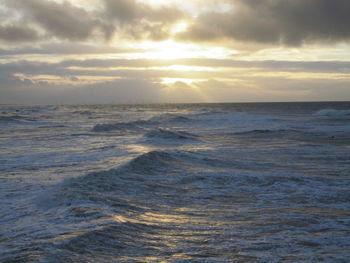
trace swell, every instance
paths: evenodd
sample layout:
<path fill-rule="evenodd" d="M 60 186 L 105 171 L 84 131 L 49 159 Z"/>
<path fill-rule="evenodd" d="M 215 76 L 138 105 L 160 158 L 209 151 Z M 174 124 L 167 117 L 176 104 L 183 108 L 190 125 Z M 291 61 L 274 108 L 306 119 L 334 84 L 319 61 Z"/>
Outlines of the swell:
<path fill-rule="evenodd" d="M 198 140 L 198 136 L 194 134 L 183 131 L 171 131 L 173 130 L 158 128 L 160 129 L 151 130 L 146 133 L 144 137 L 149 139 L 153 139 L 172 140 L 179 140 L 196 141 Z"/>
<path fill-rule="evenodd" d="M 95 202 L 106 202 L 118 206 L 125 206 L 132 209 L 131 203 L 126 202 L 122 198 L 133 194 L 136 189 L 145 191 L 146 183 L 157 183 L 157 175 L 163 175 L 162 171 L 166 169 L 171 170 L 177 163 L 181 161 L 180 159 L 183 154 L 175 152 L 157 151 L 152 151 L 140 155 L 134 158 L 125 164 L 112 169 L 88 174 L 80 177 L 68 179 L 64 181 L 55 189 L 56 192 L 51 201 L 44 200 L 50 206 L 58 202 L 70 203 L 75 200 L 89 200 Z"/>
<path fill-rule="evenodd" d="M 284 140 L 292 141 L 307 142 L 312 143 L 316 145 L 324 144 L 343 145 L 349 145 L 350 141 L 350 137 L 348 132 L 344 131 L 341 132 L 337 131 L 331 131 L 316 129 L 312 130 L 284 129 L 254 129 L 245 131 L 212 135 L 208 138 L 218 140 L 223 142 L 235 138 L 241 140 L 271 140 L 285 142 Z"/>
<path fill-rule="evenodd" d="M 122 131 L 136 131 L 156 125 L 167 123 L 180 122 L 186 122 L 190 121 L 190 119 L 186 117 L 180 115 L 170 114 L 160 114 L 162 115 L 158 115 L 146 120 L 139 120 L 127 122 L 111 123 L 102 124 L 98 124 L 93 127 L 91 131 L 96 132 Z"/>
<path fill-rule="evenodd" d="M 324 109 L 320 110 L 314 114 L 312 116 L 313 119 L 320 119 L 337 120 L 349 120 L 350 118 L 350 110 L 345 110 L 327 109 Z"/>
<path fill-rule="evenodd" d="M 191 121 L 191 119 L 182 115 L 173 114 L 167 113 L 168 114 L 163 114 L 155 116 L 149 119 L 150 122 L 155 123 L 162 123 L 166 122 L 170 123 L 177 122 L 187 122 Z"/>
<path fill-rule="evenodd" d="M 257 136 L 284 135 L 302 135 L 309 134 L 308 132 L 296 130 L 297 129 L 255 129 L 251 130 L 233 133 L 233 135 L 240 136 Z"/>
<path fill-rule="evenodd" d="M 178 182 L 182 180 L 183 177 L 187 177 L 189 173 L 197 173 L 201 171 L 233 166 L 238 164 L 231 160 L 227 161 L 212 157 L 191 152 L 181 151 L 151 151 L 137 156 L 121 166 L 108 170 L 92 173 L 79 177 L 68 179 L 64 181 L 54 188 L 53 192 L 47 193 L 49 197 L 43 197 L 41 201 L 42 205 L 50 207 L 65 204 L 70 204 L 84 200 L 94 202 L 101 202 L 106 204 L 131 210 L 146 206 L 148 201 L 158 195 L 171 194 L 177 195 Z"/>
<path fill-rule="evenodd" d="M 2 115 L 4 116 L 0 116 L 0 122 L 19 122 L 27 119 L 26 118 L 26 117 L 19 115 Z"/>
<path fill-rule="evenodd" d="M 141 127 L 146 124 L 148 124 L 147 121 L 143 121 L 139 120 L 140 121 L 124 122 L 108 124 L 98 124 L 93 127 L 91 131 L 96 132 L 100 132 L 119 131 L 136 131 L 144 129 Z"/>

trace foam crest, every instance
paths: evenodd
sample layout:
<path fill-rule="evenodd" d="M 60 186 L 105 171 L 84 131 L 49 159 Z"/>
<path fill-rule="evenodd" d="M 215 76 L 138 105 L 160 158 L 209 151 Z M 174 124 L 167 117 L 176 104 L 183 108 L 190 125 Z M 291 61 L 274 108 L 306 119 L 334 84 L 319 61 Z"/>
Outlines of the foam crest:
<path fill-rule="evenodd" d="M 346 119 L 350 119 L 350 110 L 344 110 L 326 109 L 322 109 L 313 115 L 314 117 L 319 118 L 333 119 L 335 120 L 340 119 L 338 120 Z"/>

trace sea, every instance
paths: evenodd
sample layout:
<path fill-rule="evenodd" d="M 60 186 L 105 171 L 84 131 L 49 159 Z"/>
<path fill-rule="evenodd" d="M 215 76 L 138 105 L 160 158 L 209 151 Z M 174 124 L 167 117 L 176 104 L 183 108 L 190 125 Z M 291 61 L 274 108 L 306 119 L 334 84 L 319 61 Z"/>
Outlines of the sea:
<path fill-rule="evenodd" d="M 349 262 L 350 254 L 350 102 L 307 102 L 301 103 L 177 104 L 129 105 L 84 105 L 34 106 L 0 105 L 0 262 L 248 262 Z"/>

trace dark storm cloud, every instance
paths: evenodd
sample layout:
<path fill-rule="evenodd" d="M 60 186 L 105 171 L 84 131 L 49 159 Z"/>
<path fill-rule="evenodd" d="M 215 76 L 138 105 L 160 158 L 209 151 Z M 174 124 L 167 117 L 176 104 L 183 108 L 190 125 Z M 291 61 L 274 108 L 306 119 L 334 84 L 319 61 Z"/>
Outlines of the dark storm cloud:
<path fill-rule="evenodd" d="M 169 7 L 160 7 L 156 8 L 145 4 L 138 3 L 134 0 L 104 0 L 96 1 L 96 5 L 94 9 L 88 10 L 84 8 L 73 5 L 74 1 L 70 2 L 66 1 L 60 3 L 44 0 L 4 0 L 4 4 L 11 10 L 19 13 L 23 21 L 29 21 L 39 27 L 44 31 L 47 38 L 54 38 L 72 41 L 84 41 L 92 38 L 108 40 L 116 34 L 120 38 L 146 39 L 159 40 L 166 39 L 169 35 L 169 29 L 172 23 L 184 16 L 177 8 Z M 9 29 L 6 36 L 8 40 L 16 39 L 17 31 Z"/>
<path fill-rule="evenodd" d="M 25 27 L 27 26 L 17 25 L 0 25 L 0 41 L 11 42 L 29 42 L 36 41 L 41 38 L 37 31 L 31 28 Z"/>
<path fill-rule="evenodd" d="M 350 17 L 349 13 L 350 7 L 350 1 L 346 0 L 227 0 L 226 2 L 232 4 L 232 10 L 225 13 L 209 12 L 201 15 L 195 20 L 193 26 L 185 33 L 180 38 L 191 40 L 204 41 L 214 41 L 220 39 L 232 39 L 245 42 L 255 42 L 267 44 L 274 44 L 297 45 L 309 42 L 335 42 L 348 41 L 350 38 Z"/>

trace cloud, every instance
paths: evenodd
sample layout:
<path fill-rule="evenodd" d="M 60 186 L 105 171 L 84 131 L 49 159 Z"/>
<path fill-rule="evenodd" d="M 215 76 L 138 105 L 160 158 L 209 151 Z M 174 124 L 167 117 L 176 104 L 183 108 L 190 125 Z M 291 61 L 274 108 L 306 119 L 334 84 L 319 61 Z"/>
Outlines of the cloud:
<path fill-rule="evenodd" d="M 27 19 L 36 23 L 44 29 L 48 35 L 63 39 L 76 40 L 84 40 L 90 37 L 98 23 L 98 21 L 85 10 L 74 6 L 66 1 L 59 3 L 51 1 L 33 0 L 13 0 L 5 2 L 9 5 L 7 6 L 14 8 L 22 14 Z"/>
<path fill-rule="evenodd" d="M 305 43 L 322 42 L 326 43 L 348 41 L 350 40 L 350 17 L 348 13 L 350 9 L 350 2 L 347 0 L 279 0 L 227 0 L 233 7 L 226 12 L 208 12 L 201 15 L 193 21 L 193 24 L 188 31 L 179 36 L 179 38 L 195 41 L 216 41 L 226 39 L 237 41 L 258 43 L 265 44 L 283 44 L 289 46 L 297 46 Z"/>
<path fill-rule="evenodd" d="M 270 102 L 293 101 L 344 101 L 344 98 L 349 98 L 350 94 L 350 80 L 335 81 L 333 80 L 311 80 L 307 79 L 301 80 L 288 80 L 284 78 L 273 78 L 257 79 L 251 78 L 248 85 L 242 82 L 234 83 L 220 81 L 213 79 L 207 81 L 195 82 L 185 87 L 186 84 L 180 85 L 175 83 L 174 86 L 180 86 L 181 90 L 173 89 L 170 97 L 175 98 L 177 102 L 185 101 L 190 102 Z"/>
<path fill-rule="evenodd" d="M 78 55 L 115 54 L 121 54 L 126 53 L 128 54 L 136 52 L 142 52 L 143 50 L 139 49 L 135 49 L 117 48 L 106 45 L 100 44 L 87 44 L 72 42 L 55 42 L 53 43 L 43 43 L 37 46 L 33 46 L 32 44 L 29 44 L 22 46 L 17 47 L 12 45 L 5 49 L 0 49 L 0 53 L 3 55 L 23 55 L 27 54 L 48 55 L 52 54 L 63 55 Z"/>
<path fill-rule="evenodd" d="M 76 86 L 70 85 L 63 85 L 51 84 L 46 82 L 34 83 L 26 79 L 21 80 L 17 78 L 5 78 L 0 85 L 0 103 L 37 104 L 59 104 L 63 103 L 70 104 L 87 104 L 124 103 L 157 103 L 161 102 L 161 86 L 146 80 L 134 79 L 120 79 L 93 84 Z"/>
<path fill-rule="evenodd" d="M 40 28 L 48 39 L 54 38 L 63 40 L 76 41 L 80 41 L 93 40 L 98 42 L 111 40 L 116 34 L 119 39 L 131 39 L 138 40 L 142 39 L 163 40 L 169 36 L 171 25 L 184 16 L 183 12 L 175 7 L 165 6 L 155 7 L 136 2 L 136 0 L 102 0 L 96 1 L 94 8 L 86 8 L 74 5 L 74 1 L 66 1 L 60 2 L 45 0 L 4 0 L 4 3 L 11 12 L 17 11 L 17 15 L 21 17 L 21 22 L 30 22 Z M 18 29 L 14 28 L 8 28 L 6 34 L 8 41 L 17 40 Z M 32 27 L 31 31 L 35 31 Z"/>
<path fill-rule="evenodd" d="M 115 59 L 92 59 L 90 60 L 69 60 L 53 63 L 26 61 L 22 61 L 0 64 L 0 103 L 50 104 L 65 103 L 88 103 L 187 102 L 288 101 L 303 100 L 345 100 L 350 97 L 350 62 L 299 62 L 277 61 L 238 61 L 214 59 L 195 59 L 168 61 Z M 175 64 L 202 65 L 220 67 L 226 67 L 225 71 L 213 72 L 194 72 L 165 70 L 152 70 L 154 66 L 168 66 Z M 174 78 L 175 82 L 168 84 L 163 83 L 161 78 Z M 340 71 L 346 72 L 342 76 L 338 76 Z M 189 82 L 181 81 L 188 78 Z M 151 68 L 145 69 L 145 64 Z"/>
<path fill-rule="evenodd" d="M 241 68 L 245 69 L 254 68 L 268 70 L 272 72 L 280 71 L 293 72 L 317 72 L 340 73 L 350 73 L 350 62 L 346 61 L 276 61 L 272 60 L 258 61 L 249 61 L 226 59 L 216 59 L 194 58 L 189 59 L 163 60 L 139 59 L 98 59 L 76 60 L 66 60 L 61 63 L 62 66 L 67 67 L 77 66 L 82 68 L 87 67 L 99 68 L 124 67 L 136 68 L 138 67 L 142 68 L 153 67 L 164 67 L 177 65 L 192 66 L 202 66 L 214 68 L 232 68 L 236 69 Z"/>
<path fill-rule="evenodd" d="M 105 13 L 109 19 L 114 22 L 115 30 L 124 37 L 134 39 L 134 40 L 147 39 L 158 41 L 167 39 L 170 35 L 170 29 L 173 23 L 185 16 L 183 12 L 176 7 L 166 6 L 155 7 L 151 6 L 131 0 L 103 0 L 105 7 Z"/>
<path fill-rule="evenodd" d="M 31 42 L 39 40 L 41 38 L 38 32 L 35 30 L 26 26 L 20 25 L 0 25 L 0 41 L 11 42 Z"/>
<path fill-rule="evenodd" d="M 300 79 L 307 78 L 327 78 L 350 79 L 350 62 L 336 61 L 315 61 L 311 62 L 285 61 L 244 61 L 225 59 L 190 59 L 168 60 L 128 59 L 94 59 L 76 60 L 65 60 L 61 62 L 49 62 L 19 61 L 0 64 L 0 77 L 2 83 L 3 79 L 1 77 L 11 77 L 16 74 L 20 74 L 29 76 L 46 75 L 61 77 L 72 76 L 82 76 L 98 80 L 104 78 L 118 78 L 151 80 L 158 82 L 163 78 L 211 79 L 209 78 L 236 79 L 246 79 L 274 77 L 296 78 Z M 174 65 L 197 66 L 203 66 L 215 68 L 217 70 L 209 71 L 205 71 L 197 70 L 193 71 L 181 70 L 172 70 L 168 68 Z"/>
<path fill-rule="evenodd" d="M 166 23 L 173 22 L 184 16 L 184 13 L 175 7 L 169 6 L 160 6 L 156 7 L 148 5 L 132 0 L 103 0 L 105 8 L 105 12 L 108 16 L 109 19 L 114 19 L 121 23 L 128 23 L 131 21 L 139 21 L 145 19 L 149 21 Z"/>

